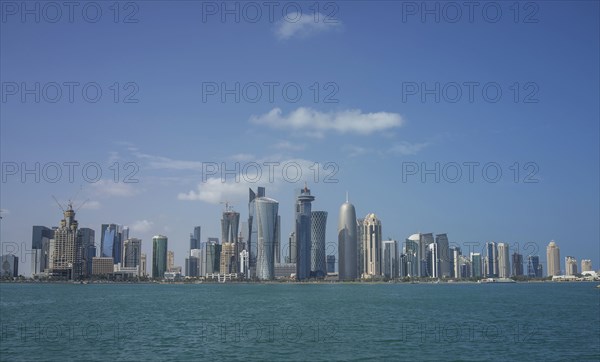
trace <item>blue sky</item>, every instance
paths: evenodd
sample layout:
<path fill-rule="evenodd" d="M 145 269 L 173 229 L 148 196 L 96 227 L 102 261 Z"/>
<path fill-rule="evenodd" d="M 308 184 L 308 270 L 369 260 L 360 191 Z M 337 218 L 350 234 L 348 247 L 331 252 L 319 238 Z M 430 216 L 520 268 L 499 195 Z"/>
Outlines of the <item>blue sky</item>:
<path fill-rule="evenodd" d="M 423 11 L 420 2 L 357 1 L 320 4 L 316 21 L 314 2 L 275 3 L 273 20 L 260 1 L 261 16 L 240 4 L 239 23 L 231 13 L 222 18 L 221 6 L 234 9 L 236 2 L 153 1 L 121 2 L 116 24 L 113 3 L 97 2 L 103 14 L 93 23 L 94 7 L 79 3 L 70 22 L 65 7 L 60 16 L 42 2 L 29 2 L 40 6 L 40 22 L 10 2 L 2 1 L 0 48 L 2 95 L 0 118 L 2 243 L 31 243 L 31 225 L 56 226 L 62 216 L 51 195 L 63 201 L 74 197 L 76 205 L 89 198 L 76 215 L 81 225 L 99 231 L 102 222 L 129 225 L 131 236 L 142 238 L 144 251 L 151 256 L 151 235 L 166 234 L 178 265 L 183 265 L 193 226 L 202 225 L 202 238 L 220 235 L 221 201 L 228 201 L 247 219 L 247 188 L 265 185 L 268 195 L 280 201 L 283 245 L 292 227 L 293 191 L 307 181 L 316 199 L 312 209 L 329 211 L 327 238 L 335 246 L 338 211 L 347 190 L 359 217 L 375 211 L 382 221 L 384 237 L 402 240 L 414 232 L 447 233 L 452 244 L 494 241 L 518 245 L 521 252 L 539 254 L 545 264 L 545 245 L 555 239 L 563 257 L 590 258 L 596 270 L 600 262 L 599 196 L 599 2 L 535 2 L 518 5 L 518 19 L 512 2 L 477 3 L 471 20 L 464 5 L 459 17 L 447 3 L 427 2 L 432 9 L 439 5 L 439 20 Z M 280 162 L 271 183 L 265 166 L 259 183 L 219 181 L 219 174 L 203 180 L 203 162 L 243 166 L 251 162 Z M 87 182 L 77 167 L 71 183 L 65 165 L 57 182 L 51 183 L 41 169 L 51 162 L 97 163 L 103 172 L 99 182 Z M 283 164 L 301 164 L 304 175 L 296 182 L 287 182 L 281 175 Z M 487 181 L 480 172 L 485 164 L 499 167 L 502 173 L 497 182 Z M 31 175 L 22 183 L 21 165 L 31 168 L 40 163 L 40 183 Z M 82 97 L 82 87 L 89 83 L 89 98 L 99 88 L 103 94 L 95 104 Z M 137 166 L 136 183 L 124 182 L 129 161 Z M 337 164 L 336 183 L 323 182 L 332 169 L 322 169 L 327 162 Z M 440 182 L 429 175 L 422 181 L 422 167 L 433 169 L 439 162 Z M 40 103 L 22 87 L 33 88 L 40 83 Z M 71 103 L 64 82 L 78 82 Z M 233 94 L 222 94 L 222 85 L 233 90 L 239 82 L 239 103 Z M 465 163 L 479 162 L 471 183 Z M 463 173 L 457 182 L 450 182 L 458 164 Z M 111 165 L 117 162 L 121 170 L 115 183 Z M 539 251 L 523 250 L 527 242 L 538 243 Z M 314 179 L 314 162 L 321 164 L 317 183 Z M 273 102 L 268 97 L 268 84 L 274 84 Z M 422 92 L 440 85 L 438 95 Z M 419 166 L 415 175 L 405 173 L 408 167 Z M 28 275 L 30 265 L 23 262 L 21 271 Z M 14 176 L 9 168 L 16 164 L 20 168 Z M 515 182 L 514 163 L 521 169 Z M 535 182 L 524 182 L 530 171 Z M 468 84 L 475 84 L 472 100 Z M 303 94 L 293 103 L 298 88 Z M 115 82 L 120 91 L 115 102 Z M 63 93 L 57 97 L 55 83 Z"/>

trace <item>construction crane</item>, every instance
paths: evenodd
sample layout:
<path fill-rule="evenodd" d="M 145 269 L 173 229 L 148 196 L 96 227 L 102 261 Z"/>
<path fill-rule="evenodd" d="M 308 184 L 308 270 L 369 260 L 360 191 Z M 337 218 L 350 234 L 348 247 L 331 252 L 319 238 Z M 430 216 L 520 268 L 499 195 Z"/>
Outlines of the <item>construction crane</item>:
<path fill-rule="evenodd" d="M 228 212 L 233 211 L 233 205 L 231 205 L 229 201 L 221 201 L 220 204 L 225 204 L 225 212 Z"/>

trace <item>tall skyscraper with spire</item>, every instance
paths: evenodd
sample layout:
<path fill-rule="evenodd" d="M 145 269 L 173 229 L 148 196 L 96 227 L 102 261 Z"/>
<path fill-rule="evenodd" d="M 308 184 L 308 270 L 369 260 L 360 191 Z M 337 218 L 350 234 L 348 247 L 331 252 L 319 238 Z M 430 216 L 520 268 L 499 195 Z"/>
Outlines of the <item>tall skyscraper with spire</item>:
<path fill-rule="evenodd" d="M 220 270 L 224 273 L 237 273 L 239 269 L 238 258 L 240 250 L 238 243 L 239 224 L 240 214 L 234 211 L 232 207 L 229 203 L 226 203 L 225 210 L 222 215 L 221 223 L 222 239 L 222 251 L 220 264 L 221 264 Z"/>
<path fill-rule="evenodd" d="M 311 264 L 311 204 L 315 197 L 311 195 L 310 191 L 306 185 L 305 186 L 296 197 L 295 214 L 295 229 L 297 254 L 296 271 L 296 278 L 299 280 L 304 280 L 310 278 Z"/>
<path fill-rule="evenodd" d="M 560 263 L 560 249 L 554 241 L 551 241 L 547 247 L 547 276 L 556 276 L 561 274 Z"/>
<path fill-rule="evenodd" d="M 352 280 L 357 279 L 358 275 L 358 261 L 357 246 L 358 248 L 357 232 L 356 213 L 354 205 L 350 204 L 348 198 L 348 194 L 346 194 L 346 202 L 341 205 L 339 214 L 338 233 L 338 271 L 340 280 Z"/>
<path fill-rule="evenodd" d="M 510 266 L 509 245 L 506 243 L 498 243 L 497 247 L 498 249 L 498 276 L 501 278 L 509 278 L 511 270 Z"/>
<path fill-rule="evenodd" d="M 75 217 L 75 212 L 72 207 L 72 203 L 68 202 L 67 209 L 63 211 L 64 217 L 61 221 L 59 227 L 54 232 L 54 237 L 51 241 L 49 267 L 52 274 L 64 277 L 71 279 L 75 279 L 82 275 L 83 270 L 82 259 L 83 250 L 80 236 L 78 232 L 78 223 Z"/>

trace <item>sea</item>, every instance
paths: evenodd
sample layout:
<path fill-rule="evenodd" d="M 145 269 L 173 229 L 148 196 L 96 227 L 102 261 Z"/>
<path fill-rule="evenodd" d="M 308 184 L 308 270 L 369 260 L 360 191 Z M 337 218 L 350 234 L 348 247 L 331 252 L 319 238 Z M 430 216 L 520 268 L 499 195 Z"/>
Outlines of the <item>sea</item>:
<path fill-rule="evenodd" d="M 421 284 L 363 283 L 169 284 L 104 284 L 0 283 L 0 361 L 273 361 L 364 361 L 369 360 L 416 361 L 600 361 L 600 287 L 591 282 L 563 283 L 459 283 Z"/>

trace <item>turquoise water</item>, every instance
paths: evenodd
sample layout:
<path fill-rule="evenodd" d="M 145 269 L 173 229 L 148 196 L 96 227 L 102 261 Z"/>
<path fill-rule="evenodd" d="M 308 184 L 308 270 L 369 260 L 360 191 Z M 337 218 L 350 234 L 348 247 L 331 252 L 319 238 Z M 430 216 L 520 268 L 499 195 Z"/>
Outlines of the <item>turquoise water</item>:
<path fill-rule="evenodd" d="M 195 285 L 114 284 L 96 285 L 41 284 L 4 284 L 0 285 L 0 360 L 264 360 L 530 360 L 581 360 L 600 361 L 600 290 L 594 283 L 453 284 L 251 284 Z"/>

